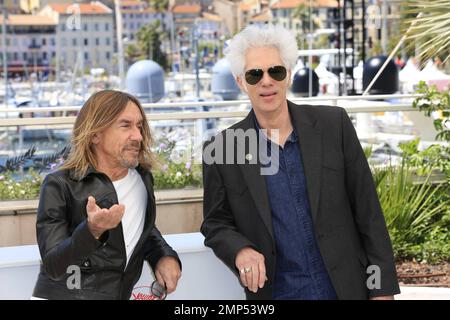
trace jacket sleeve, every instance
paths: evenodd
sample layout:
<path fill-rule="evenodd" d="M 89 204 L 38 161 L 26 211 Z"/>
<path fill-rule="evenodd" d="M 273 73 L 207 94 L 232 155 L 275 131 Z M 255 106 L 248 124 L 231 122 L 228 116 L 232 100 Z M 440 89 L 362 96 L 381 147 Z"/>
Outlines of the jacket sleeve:
<path fill-rule="evenodd" d="M 369 290 L 369 297 L 392 295 L 400 293 L 397 277 L 392 247 L 381 206 L 378 197 L 370 168 L 352 123 L 348 115 L 344 109 L 342 109 L 343 144 L 344 156 L 345 159 L 346 186 L 352 209 L 354 218 L 362 243 L 364 249 L 370 265 L 379 266 L 381 279 L 379 289 L 373 289 Z"/>
<path fill-rule="evenodd" d="M 145 246 L 145 260 L 147 260 L 154 272 L 156 270 L 156 266 L 158 262 L 162 257 L 167 256 L 171 256 L 177 259 L 181 270 L 182 265 L 178 255 L 174 249 L 167 243 L 156 226 L 153 226 L 148 239 Z M 151 183 L 150 187 L 153 191 L 154 182 L 154 178 L 151 172 L 149 172 L 149 175 Z M 152 205 L 154 206 L 154 211 L 156 214 L 156 207 L 155 198 L 152 190 L 152 198 L 154 202 Z"/>
<path fill-rule="evenodd" d="M 238 271 L 235 265 L 235 260 L 239 251 L 245 247 L 250 247 L 258 251 L 257 246 L 247 239 L 243 234 L 239 232 L 229 205 L 226 191 L 221 174 L 216 163 L 208 164 L 203 159 L 203 179 L 204 189 L 203 208 L 204 220 L 201 227 L 201 232 L 205 237 L 205 245 L 212 248 L 216 256 L 224 262 L 234 273 L 238 275 Z M 205 146 L 209 145 L 206 142 Z"/>
<path fill-rule="evenodd" d="M 38 244 L 44 269 L 48 276 L 55 281 L 63 279 L 66 274 L 68 267 L 72 265 L 81 265 L 107 238 L 108 232 L 104 233 L 98 242 L 88 229 L 86 220 L 79 224 L 71 234 L 69 231 L 69 211 L 67 207 L 67 198 L 63 185 L 58 178 L 50 174 L 45 179 L 41 188 L 37 217 L 36 230 Z"/>
<path fill-rule="evenodd" d="M 167 256 L 171 256 L 175 258 L 178 262 L 181 270 L 182 265 L 178 255 L 172 248 L 165 240 L 162 236 L 159 230 L 154 226 L 152 230 L 151 230 L 149 238 L 147 242 L 147 247 L 145 259 L 148 261 L 153 270 L 155 272 L 158 261 L 163 257 Z"/>

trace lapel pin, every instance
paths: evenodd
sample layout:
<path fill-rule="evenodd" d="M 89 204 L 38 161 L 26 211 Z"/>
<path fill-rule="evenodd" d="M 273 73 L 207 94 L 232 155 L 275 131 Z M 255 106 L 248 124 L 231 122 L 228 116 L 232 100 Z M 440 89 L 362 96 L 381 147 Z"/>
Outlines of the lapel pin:
<path fill-rule="evenodd" d="M 251 161 L 253 157 L 252 154 L 246 154 L 245 158 L 247 159 L 245 160 Z"/>

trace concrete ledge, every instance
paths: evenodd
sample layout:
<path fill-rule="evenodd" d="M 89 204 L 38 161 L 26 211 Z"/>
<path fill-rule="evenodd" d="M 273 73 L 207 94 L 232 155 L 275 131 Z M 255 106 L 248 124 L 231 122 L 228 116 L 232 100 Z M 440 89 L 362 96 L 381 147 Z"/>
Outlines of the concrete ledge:
<path fill-rule="evenodd" d="M 170 203 L 191 202 L 202 201 L 203 197 L 203 189 L 177 189 L 173 190 L 163 190 L 155 191 L 156 204 L 163 203 Z M 0 215 L 4 214 L 8 215 L 15 214 L 34 212 L 36 212 L 39 203 L 38 199 L 33 199 L 31 200 L 20 200 L 0 201 L 1 204 L 0 209 Z"/>
<path fill-rule="evenodd" d="M 450 288 L 434 287 L 425 287 L 407 286 L 403 286 L 399 289 L 401 289 L 401 294 L 394 297 L 398 300 L 450 300 Z"/>
<path fill-rule="evenodd" d="M 179 190 L 164 190 L 155 192 L 156 202 L 156 224 L 162 234 L 169 234 L 198 232 L 203 219 L 203 189 L 194 189 L 188 190 L 183 189 Z M 0 209 L 0 247 L 11 246 L 29 245 L 36 244 L 36 213 L 38 204 L 38 200 L 20 200 L 16 201 L 2 201 Z"/>

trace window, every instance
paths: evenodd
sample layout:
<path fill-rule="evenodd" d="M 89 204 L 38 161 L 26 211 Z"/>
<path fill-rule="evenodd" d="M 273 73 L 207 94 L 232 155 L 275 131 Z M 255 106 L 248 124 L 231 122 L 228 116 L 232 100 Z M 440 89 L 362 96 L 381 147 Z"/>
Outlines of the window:
<path fill-rule="evenodd" d="M 84 60 L 89 60 L 89 53 L 88 52 L 84 52 Z"/>
<path fill-rule="evenodd" d="M 130 23 L 130 29 L 133 30 L 134 28 L 134 23 Z"/>
<path fill-rule="evenodd" d="M 18 42 L 16 38 L 13 38 L 12 40 L 13 46 L 17 46 L 18 44 Z"/>
<path fill-rule="evenodd" d="M 110 38 L 106 38 L 106 45 L 109 46 L 110 44 Z"/>
<path fill-rule="evenodd" d="M 84 31 L 88 31 L 88 24 L 86 23 L 83 24 L 83 29 Z"/>
<path fill-rule="evenodd" d="M 14 52 L 13 56 L 15 57 L 12 59 L 17 60 L 18 60 L 18 53 L 16 52 Z"/>
<path fill-rule="evenodd" d="M 56 56 L 56 52 L 54 51 L 53 50 L 51 54 L 52 58 L 55 58 Z"/>
<path fill-rule="evenodd" d="M 66 38 L 62 38 L 61 41 L 61 46 L 66 46 L 67 44 L 67 39 Z"/>
<path fill-rule="evenodd" d="M 84 45 L 87 46 L 88 46 L 88 39 L 86 38 L 84 38 Z"/>
<path fill-rule="evenodd" d="M 6 46 L 10 46 L 10 40 L 8 37 L 6 40 Z"/>
<path fill-rule="evenodd" d="M 43 55 L 42 56 L 44 60 L 47 60 L 47 55 L 48 57 L 47 52 L 43 52 Z"/>
<path fill-rule="evenodd" d="M 109 51 L 108 50 L 105 54 L 106 59 L 108 59 L 109 60 L 111 56 Z"/>
<path fill-rule="evenodd" d="M 27 60 L 27 52 L 23 52 L 23 60 Z"/>
<path fill-rule="evenodd" d="M 50 40 L 51 44 L 51 46 L 55 46 L 56 44 L 55 38 L 51 38 Z"/>
<path fill-rule="evenodd" d="M 66 27 L 64 23 L 61 25 L 61 31 L 66 31 L 66 28 L 64 27 Z"/>
<path fill-rule="evenodd" d="M 97 38 L 95 40 L 95 45 L 98 46 L 100 45 L 100 40 L 101 39 Z"/>
<path fill-rule="evenodd" d="M 73 46 L 77 46 L 77 39 L 75 38 L 72 39 L 72 44 Z"/>
<path fill-rule="evenodd" d="M 109 23 L 105 23 L 105 31 L 109 31 Z"/>
<path fill-rule="evenodd" d="M 45 46 L 46 44 L 46 39 L 44 38 L 42 38 L 42 45 Z"/>
<path fill-rule="evenodd" d="M 94 28 L 95 31 L 99 31 L 99 24 L 97 23 L 95 23 Z"/>

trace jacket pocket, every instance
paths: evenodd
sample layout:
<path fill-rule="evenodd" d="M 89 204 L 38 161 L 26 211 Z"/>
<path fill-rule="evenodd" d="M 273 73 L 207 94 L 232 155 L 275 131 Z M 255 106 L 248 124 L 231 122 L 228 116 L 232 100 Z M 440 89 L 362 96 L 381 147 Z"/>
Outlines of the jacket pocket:
<path fill-rule="evenodd" d="M 340 153 L 328 151 L 324 153 L 322 165 L 325 168 L 330 169 L 335 171 L 339 171 L 343 172 L 344 170 L 344 164 L 343 157 Z"/>

